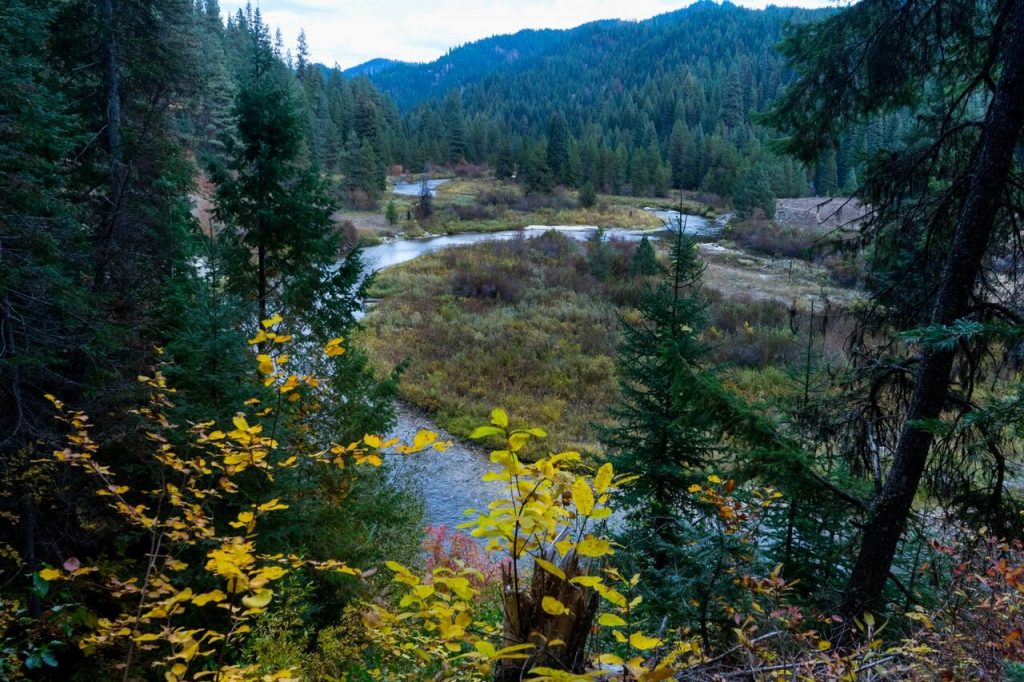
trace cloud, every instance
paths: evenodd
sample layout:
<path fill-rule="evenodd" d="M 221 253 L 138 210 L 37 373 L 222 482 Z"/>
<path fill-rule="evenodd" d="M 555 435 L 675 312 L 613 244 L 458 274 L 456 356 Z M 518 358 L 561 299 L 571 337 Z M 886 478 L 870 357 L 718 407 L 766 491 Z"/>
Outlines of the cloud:
<path fill-rule="evenodd" d="M 262 0 L 258 3 L 268 25 L 281 29 L 287 45 L 293 49 L 300 30 L 305 29 L 313 60 L 329 64 L 338 63 L 343 69 L 377 57 L 416 61 L 430 61 L 443 55 L 449 48 L 494 35 L 512 33 L 527 28 L 569 28 L 601 18 L 643 19 L 691 4 L 677 0 L 592 0 L 434 0 L 430 2 L 406 0 Z M 833 0 L 737 0 L 736 4 L 759 8 L 772 4 L 818 7 L 838 4 Z M 222 9 L 233 13 L 245 4 L 245 0 L 221 0 Z"/>

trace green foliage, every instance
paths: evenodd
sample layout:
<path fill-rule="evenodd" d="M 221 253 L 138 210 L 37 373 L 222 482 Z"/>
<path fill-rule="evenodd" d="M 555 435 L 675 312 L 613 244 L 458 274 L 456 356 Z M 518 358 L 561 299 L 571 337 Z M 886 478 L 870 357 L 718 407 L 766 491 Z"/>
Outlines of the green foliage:
<path fill-rule="evenodd" d="M 650 242 L 649 238 L 645 236 L 641 240 L 633 256 L 631 263 L 630 270 L 632 275 L 647 276 L 658 274 L 660 268 L 656 256 L 654 249 Z"/>
<path fill-rule="evenodd" d="M 581 188 L 579 195 L 579 203 L 582 208 L 590 208 L 594 207 L 597 201 L 597 197 L 595 189 L 592 183 L 588 182 Z"/>
<path fill-rule="evenodd" d="M 613 355 L 617 333 L 615 301 L 629 301 L 633 287 L 628 276 L 629 256 L 608 244 L 614 276 L 604 283 L 589 275 L 587 251 L 574 241 L 552 233 L 530 239 L 486 244 L 424 256 L 383 273 L 374 288 L 374 296 L 382 299 L 365 320 L 364 342 L 377 367 L 385 371 L 406 363 L 400 390 L 405 398 L 433 412 L 438 422 L 453 433 L 468 434 L 488 412 L 494 395 L 523 414 L 554 424 L 550 440 L 559 448 L 596 450 L 590 423 L 599 419 L 616 395 Z"/>
<path fill-rule="evenodd" d="M 668 569 L 667 552 L 685 542 L 678 532 L 687 489 L 710 462 L 715 445 L 713 419 L 701 404 L 706 378 L 700 364 L 706 348 L 700 338 L 706 316 L 705 305 L 698 288 L 702 267 L 693 241 L 679 230 L 674 238 L 670 270 L 647 282 L 637 305 L 637 315 L 623 322 L 623 341 L 618 353 L 621 401 L 611 411 L 614 427 L 603 430 L 601 437 L 616 468 L 640 477 L 626 494 L 624 505 L 648 542 L 633 548 L 635 554 L 649 556 L 656 572 Z"/>

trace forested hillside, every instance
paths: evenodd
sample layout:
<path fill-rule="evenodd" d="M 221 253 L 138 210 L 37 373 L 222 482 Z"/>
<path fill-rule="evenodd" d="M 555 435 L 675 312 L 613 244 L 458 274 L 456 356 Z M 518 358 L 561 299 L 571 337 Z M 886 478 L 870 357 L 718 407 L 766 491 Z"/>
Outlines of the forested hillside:
<path fill-rule="evenodd" d="M 771 210 L 771 196 L 832 195 L 854 187 L 862 158 L 898 136 L 901 119 L 880 120 L 853 132 L 809 167 L 811 172 L 767 150 L 767 141 L 779 135 L 756 120 L 794 76 L 775 48 L 786 26 L 827 16 L 828 10 L 812 11 L 773 7 L 760 11 L 706 2 L 640 22 L 603 21 L 566 31 L 527 31 L 488 39 L 457 48 L 431 64 L 397 64 L 372 72 L 369 77 L 407 113 L 408 150 L 404 163 L 416 171 L 426 162 L 488 161 L 500 176 L 517 171 L 535 188 L 593 185 L 600 191 L 660 196 L 669 188 L 701 190 L 728 198 L 742 192 L 741 200 Z"/>

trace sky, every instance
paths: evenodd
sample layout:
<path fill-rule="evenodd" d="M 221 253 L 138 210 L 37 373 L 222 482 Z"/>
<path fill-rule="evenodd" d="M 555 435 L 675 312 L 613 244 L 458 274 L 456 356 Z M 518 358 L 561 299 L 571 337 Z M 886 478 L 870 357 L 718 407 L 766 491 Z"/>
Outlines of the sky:
<path fill-rule="evenodd" d="M 273 28 L 281 28 L 286 45 L 293 49 L 300 30 L 305 29 L 313 61 L 348 68 L 377 57 L 422 62 L 431 61 L 443 55 L 449 48 L 495 35 L 511 33 L 528 28 L 568 28 L 599 19 L 644 19 L 691 4 L 682 0 L 398 0 L 251 0 L 259 5 L 266 21 Z M 823 7 L 837 4 L 835 0 L 733 0 L 736 4 L 756 8 L 771 4 L 808 7 Z M 246 0 L 219 0 L 223 11 L 232 13 L 246 4 Z"/>

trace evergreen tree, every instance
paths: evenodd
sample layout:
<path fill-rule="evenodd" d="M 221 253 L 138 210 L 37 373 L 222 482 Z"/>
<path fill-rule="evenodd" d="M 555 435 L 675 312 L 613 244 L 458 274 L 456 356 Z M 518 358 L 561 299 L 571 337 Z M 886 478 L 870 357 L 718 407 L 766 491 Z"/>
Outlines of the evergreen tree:
<path fill-rule="evenodd" d="M 554 188 L 554 178 L 548 162 L 547 145 L 544 141 L 534 146 L 529 155 L 525 170 L 526 182 L 526 189 L 528 193 L 550 193 Z"/>
<path fill-rule="evenodd" d="M 330 225 L 331 205 L 314 170 L 302 163 L 304 143 L 298 105 L 269 39 L 269 29 L 256 18 L 250 29 L 251 67 L 238 95 L 235 109 L 238 135 L 227 142 L 228 166 L 214 170 L 217 183 L 216 214 L 226 227 L 225 235 L 229 243 L 229 284 L 243 296 L 256 301 L 259 319 L 267 319 L 272 308 L 279 310 L 287 299 L 297 298 L 308 302 L 338 253 L 337 240 Z"/>
<path fill-rule="evenodd" d="M 888 468 L 875 479 L 876 498 L 863 506 L 867 514 L 858 556 L 849 574 L 842 610 L 847 619 L 883 606 L 883 598 L 919 488 L 935 458 L 930 458 L 943 420 L 955 422 L 974 410 L 971 387 L 984 383 L 987 366 L 976 359 L 991 352 L 990 339 L 971 351 L 972 338 L 954 330 L 987 322 L 991 312 L 1021 295 L 989 286 L 983 269 L 1000 246 L 1020 239 L 1019 200 L 1019 159 L 1014 159 L 1024 127 L 1024 0 L 990 4 L 930 0 L 920 3 L 860 3 L 820 23 L 796 28 L 783 47 L 802 77 L 778 101 L 770 122 L 792 134 L 782 146 L 808 163 L 834 151 L 835 141 L 856 126 L 898 122 L 889 112 L 920 102 L 906 141 L 877 155 L 864 182 L 874 209 L 872 218 L 880 271 L 874 295 L 887 310 L 884 326 L 929 328 L 942 342 L 916 344 L 908 361 L 913 376 L 888 377 L 896 383 L 890 440 L 872 451 L 892 453 Z M 869 379 L 872 397 L 887 387 L 885 371 Z M 891 367 L 894 359 L 887 352 L 878 364 Z M 998 469 L 1000 457 L 992 457 L 990 467 Z M 853 451 L 852 458 L 872 455 Z M 925 15 L 936 20 L 919 23 Z M 1002 493 L 987 498 L 999 501 Z"/>
<path fill-rule="evenodd" d="M 468 150 L 468 142 L 464 108 L 461 95 L 458 90 L 454 90 L 446 96 L 444 103 L 444 123 L 449 154 L 447 161 L 454 163 L 466 158 Z"/>
<path fill-rule="evenodd" d="M 612 414 L 617 425 L 601 434 L 616 470 L 640 476 L 626 491 L 623 499 L 631 524 L 639 530 L 637 537 L 643 538 L 634 549 L 649 560 L 653 572 L 671 571 L 672 556 L 682 544 L 683 513 L 688 503 L 687 489 L 707 464 L 713 447 L 711 418 L 700 402 L 703 369 L 700 365 L 705 349 L 699 337 L 705 321 L 705 305 L 697 288 L 703 270 L 693 239 L 685 235 L 681 224 L 674 235 L 669 271 L 653 283 L 647 282 L 638 306 L 640 320 L 623 324 L 623 343 L 618 354 L 622 400 Z"/>
<path fill-rule="evenodd" d="M 557 113 L 550 118 L 547 133 L 547 165 L 550 170 L 555 184 L 571 186 L 574 182 L 570 153 L 570 135 L 568 125 L 562 113 Z"/>
<path fill-rule="evenodd" d="M 655 252 L 647 236 L 644 236 L 639 243 L 631 261 L 630 270 L 631 274 L 642 276 L 647 276 L 657 274 L 660 269 Z"/>
<path fill-rule="evenodd" d="M 671 176 L 671 186 L 675 189 L 694 189 L 689 183 L 686 165 L 688 157 L 693 154 L 693 143 L 692 136 L 682 121 L 676 121 L 672 130 L 669 147 L 669 161 Z"/>
<path fill-rule="evenodd" d="M 758 162 L 746 174 L 734 198 L 734 206 L 741 217 L 748 218 L 752 216 L 755 209 L 761 209 L 767 218 L 774 218 L 776 198 L 771 186 L 771 181 L 765 164 Z"/>
<path fill-rule="evenodd" d="M 579 192 L 579 203 L 582 208 L 591 208 L 596 204 L 597 198 L 595 189 L 592 183 L 588 181 Z"/>
<path fill-rule="evenodd" d="M 497 179 L 509 179 L 513 176 L 515 169 L 515 165 L 511 143 L 504 135 L 499 147 L 496 159 L 494 172 Z"/>

